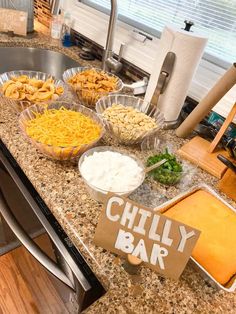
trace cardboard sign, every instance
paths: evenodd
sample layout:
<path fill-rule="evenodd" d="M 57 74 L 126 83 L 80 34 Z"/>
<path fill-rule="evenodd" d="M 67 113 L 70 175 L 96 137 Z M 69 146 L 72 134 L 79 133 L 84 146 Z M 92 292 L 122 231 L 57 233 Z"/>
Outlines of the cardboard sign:
<path fill-rule="evenodd" d="M 27 32 L 27 24 L 28 12 L 20 11 L 16 10 L 6 9 L 0 8 L 0 32 L 6 32 L 11 31 L 15 34 L 26 36 Z"/>
<path fill-rule="evenodd" d="M 200 235 L 200 231 L 179 222 L 171 219 L 161 214 L 134 202 L 130 200 L 114 194 L 109 193 L 104 207 L 102 211 L 96 231 L 94 240 L 97 245 L 117 254 L 123 256 L 130 254 L 139 258 L 149 267 L 163 275 L 171 278 L 178 279 L 184 269 L 194 247 Z"/>

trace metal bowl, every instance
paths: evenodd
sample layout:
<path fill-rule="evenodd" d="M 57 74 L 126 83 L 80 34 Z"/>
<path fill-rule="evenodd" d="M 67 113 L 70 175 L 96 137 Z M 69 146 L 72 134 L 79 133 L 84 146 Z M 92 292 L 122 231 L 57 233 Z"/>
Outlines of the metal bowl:
<path fill-rule="evenodd" d="M 101 69 L 92 67 L 87 66 L 89 67 L 79 67 L 68 69 L 63 73 L 63 78 L 64 82 L 71 86 L 72 88 L 76 93 L 79 101 L 84 105 L 90 108 L 94 109 L 96 104 L 97 100 L 104 96 L 116 93 L 119 93 L 123 88 L 123 83 L 121 79 L 112 73 L 106 72 L 108 75 L 117 79 L 117 85 L 115 90 L 110 92 L 99 92 L 97 91 L 80 88 L 76 88 L 71 85 L 68 81 L 68 80 L 78 73 L 82 72 L 86 70 L 93 69 L 97 71 L 98 72 L 105 72 Z"/>
<path fill-rule="evenodd" d="M 103 117 L 102 117 L 102 113 L 108 108 L 115 104 L 121 104 L 124 106 L 131 107 L 135 108 L 141 112 L 146 113 L 149 106 L 149 103 L 138 97 L 121 94 L 114 95 L 109 95 L 102 98 L 97 101 L 96 106 L 96 112 L 101 116 L 104 122 L 105 126 L 107 130 L 115 140 L 122 144 L 128 145 L 141 143 L 146 137 L 156 133 L 159 129 L 163 127 L 164 123 L 164 116 L 158 109 L 154 112 L 147 116 L 152 117 L 155 121 L 157 126 L 153 129 L 149 131 L 145 131 L 137 136 L 136 132 L 131 133 L 131 135 L 128 139 L 122 135 L 122 129 L 117 125 L 113 124 Z"/>
<path fill-rule="evenodd" d="M 50 78 L 52 77 L 54 80 L 54 85 L 57 87 L 61 86 L 64 90 L 63 94 L 56 100 L 59 101 L 67 100 L 70 93 L 68 85 L 63 82 L 62 80 L 56 79 L 51 75 L 46 73 L 34 71 L 27 71 L 21 70 L 19 71 L 14 71 L 6 72 L 0 75 L 0 97 L 1 101 L 5 103 L 7 106 L 11 107 L 14 111 L 19 112 L 21 112 L 36 102 L 26 100 L 15 100 L 5 96 L 1 91 L 1 88 L 3 84 L 9 80 L 11 80 L 11 77 L 15 77 L 23 75 L 27 75 L 30 78 L 35 78 L 39 80 L 45 81 Z M 45 101 L 44 99 L 43 103 L 52 101 L 50 100 Z"/>
<path fill-rule="evenodd" d="M 61 160 L 71 160 L 76 158 L 89 149 L 95 146 L 99 140 L 103 137 L 105 131 L 103 123 L 99 116 L 91 110 L 79 104 L 74 102 L 70 102 L 70 103 L 62 101 L 63 102 L 56 102 L 50 103 L 47 107 L 47 109 L 58 109 L 63 106 L 64 108 L 79 112 L 89 117 L 97 123 L 101 128 L 101 133 L 99 137 L 95 140 L 87 144 L 79 146 L 69 146 L 65 147 L 61 146 L 55 146 L 42 143 L 28 136 L 26 129 L 26 123 L 30 120 L 34 119 L 37 113 L 41 113 L 46 109 L 42 105 L 36 104 L 26 109 L 20 114 L 19 119 L 19 125 L 22 132 L 25 137 L 43 154 L 48 157 L 52 159 Z"/>

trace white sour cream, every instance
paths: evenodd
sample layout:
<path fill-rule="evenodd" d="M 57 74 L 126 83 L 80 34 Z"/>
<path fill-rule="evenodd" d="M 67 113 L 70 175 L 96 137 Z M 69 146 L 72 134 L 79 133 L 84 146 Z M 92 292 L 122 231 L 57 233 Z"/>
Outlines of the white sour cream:
<path fill-rule="evenodd" d="M 91 156 L 86 156 L 80 168 L 80 172 L 87 182 L 95 187 L 106 191 L 117 192 L 127 192 L 132 190 L 138 187 L 141 182 L 143 178 L 143 169 L 138 164 L 135 159 L 117 152 L 106 151 L 104 152 L 94 152 Z"/>

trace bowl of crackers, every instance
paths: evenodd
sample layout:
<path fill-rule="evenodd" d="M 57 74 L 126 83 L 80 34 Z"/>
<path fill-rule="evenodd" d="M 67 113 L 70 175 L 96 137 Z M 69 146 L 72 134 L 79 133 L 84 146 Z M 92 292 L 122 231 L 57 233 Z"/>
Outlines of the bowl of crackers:
<path fill-rule="evenodd" d="M 164 126 L 164 115 L 157 109 L 149 114 L 147 112 L 150 104 L 142 99 L 134 96 L 119 94 L 114 95 L 110 95 L 103 97 L 96 102 L 96 111 L 103 120 L 105 126 L 110 135 L 119 143 L 127 145 L 136 144 L 141 143 L 146 137 L 156 133 L 160 129 Z"/>
<path fill-rule="evenodd" d="M 78 99 L 83 105 L 88 107 L 92 109 L 95 109 L 96 102 L 102 97 L 111 94 L 118 93 L 122 90 L 123 86 L 122 80 L 112 73 L 106 72 L 98 68 L 88 67 L 79 67 L 66 70 L 63 74 L 63 78 L 64 82 L 71 86 L 77 95 Z"/>
<path fill-rule="evenodd" d="M 4 73 L 0 75 L 0 97 L 3 102 L 18 112 L 21 112 L 33 104 L 38 103 L 43 103 L 51 101 L 60 101 L 65 100 L 69 91 L 69 87 L 61 80 L 55 79 L 49 74 L 44 73 L 35 71 L 26 71 L 22 70 L 20 71 L 13 71 Z"/>

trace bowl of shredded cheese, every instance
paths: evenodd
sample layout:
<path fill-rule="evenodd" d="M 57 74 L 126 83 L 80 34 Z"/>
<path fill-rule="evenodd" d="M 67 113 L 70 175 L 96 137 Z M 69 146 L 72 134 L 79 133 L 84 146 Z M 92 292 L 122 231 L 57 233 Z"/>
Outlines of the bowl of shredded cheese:
<path fill-rule="evenodd" d="M 72 97 L 73 92 L 68 85 L 63 82 L 62 80 L 56 79 L 49 74 L 41 72 L 33 71 L 28 71 L 20 70 L 18 71 L 12 71 L 4 73 L 0 75 L 0 98 L 4 103 L 15 111 L 20 112 L 33 104 L 51 101 L 61 101 L 67 99 L 70 93 Z"/>
<path fill-rule="evenodd" d="M 95 109 L 96 101 L 102 97 L 111 94 L 120 92 L 123 88 L 123 84 L 122 80 L 112 73 L 106 72 L 98 68 L 88 67 L 79 67 L 75 68 L 67 69 L 63 74 L 63 78 L 64 82 L 71 86 L 77 95 L 80 102 L 84 105 L 90 108 Z"/>
<path fill-rule="evenodd" d="M 157 109 L 149 114 L 146 113 L 150 104 L 142 99 L 137 97 L 128 95 L 120 94 L 110 95 L 103 97 L 97 101 L 96 106 L 96 111 L 100 116 L 103 120 L 105 126 L 110 135 L 118 142 L 125 145 L 129 145 L 141 143 L 145 138 L 155 133 L 164 126 L 164 115 Z"/>
<path fill-rule="evenodd" d="M 20 114 L 19 121 L 19 125 L 21 130 L 28 140 L 43 154 L 50 158 L 58 160 L 71 160 L 76 158 L 93 146 L 101 139 L 104 134 L 104 128 L 102 120 L 91 110 L 75 102 L 68 103 L 66 102 L 56 102 L 43 105 L 36 104 L 26 109 Z"/>

